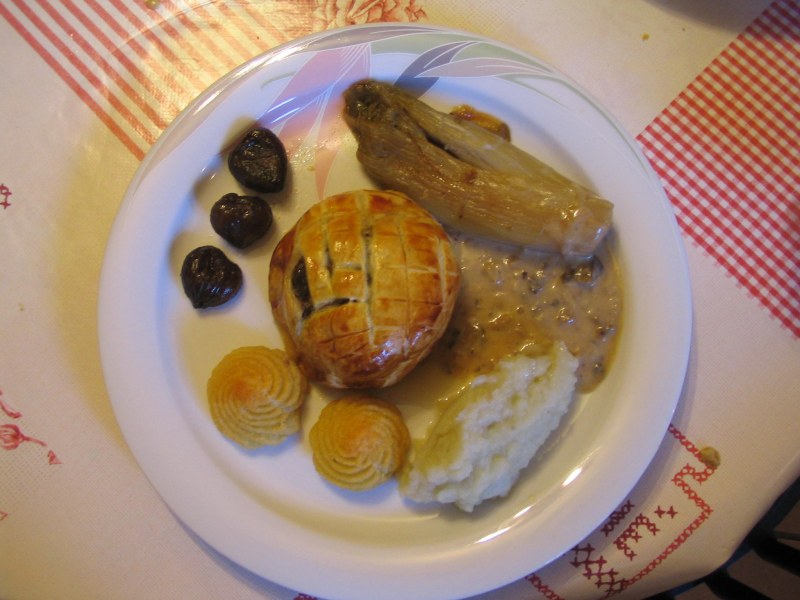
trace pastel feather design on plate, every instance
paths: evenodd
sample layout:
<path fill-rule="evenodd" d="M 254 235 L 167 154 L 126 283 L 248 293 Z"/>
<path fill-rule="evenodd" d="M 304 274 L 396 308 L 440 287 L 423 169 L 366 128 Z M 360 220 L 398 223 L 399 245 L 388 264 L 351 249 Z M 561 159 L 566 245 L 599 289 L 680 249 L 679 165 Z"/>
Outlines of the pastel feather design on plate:
<path fill-rule="evenodd" d="M 368 43 L 354 46 L 335 48 L 315 53 L 291 78 L 260 121 L 263 126 L 273 128 L 279 134 L 289 156 L 298 152 L 305 142 L 313 147 L 317 195 L 321 198 L 325 196 L 325 185 L 335 157 L 341 144 L 342 133 L 347 129 L 340 116 L 343 106 L 342 93 L 351 82 L 367 76 L 370 70 L 370 52 Z M 316 87 L 317 80 L 330 82 L 322 88 Z M 308 89 L 315 90 L 312 94 L 307 94 Z"/>
<path fill-rule="evenodd" d="M 369 31 L 369 42 L 353 45 L 343 44 L 339 36 L 332 34 L 325 37 L 316 45 L 317 49 L 301 67 L 287 79 L 287 83 L 274 100 L 259 121 L 262 126 L 275 130 L 280 136 L 290 156 L 295 155 L 306 145 L 313 149 L 316 191 L 319 198 L 325 197 L 327 181 L 347 128 L 341 116 L 343 105 L 343 92 L 353 82 L 373 76 L 373 55 L 401 52 L 408 37 L 435 34 L 435 30 L 406 29 L 402 27 L 377 27 Z M 455 39 L 436 46 L 417 56 L 393 82 L 415 97 L 422 96 L 435 85 L 440 78 L 454 78 L 483 76 L 507 78 L 516 76 L 557 77 L 544 65 L 515 59 L 510 51 L 497 56 L 469 56 L 469 49 L 484 45 L 474 40 Z M 319 80 L 327 83 L 322 87 L 318 87 Z"/>

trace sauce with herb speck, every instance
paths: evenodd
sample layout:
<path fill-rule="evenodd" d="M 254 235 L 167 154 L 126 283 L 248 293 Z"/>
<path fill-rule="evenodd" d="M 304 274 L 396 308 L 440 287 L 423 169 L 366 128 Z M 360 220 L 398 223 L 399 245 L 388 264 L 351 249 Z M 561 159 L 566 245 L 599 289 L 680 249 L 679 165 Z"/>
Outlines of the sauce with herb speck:
<path fill-rule="evenodd" d="M 475 375 L 490 371 L 496 361 L 511 354 L 520 353 L 536 356 L 545 353 L 553 341 L 560 339 L 579 360 L 578 391 L 590 391 L 603 379 L 611 363 L 619 331 L 622 306 L 622 288 L 619 274 L 607 239 L 594 256 L 584 259 L 567 259 L 559 255 L 534 252 L 456 235 L 453 240 L 461 259 L 462 285 L 455 312 L 437 351 L 438 360 L 454 375 Z"/>

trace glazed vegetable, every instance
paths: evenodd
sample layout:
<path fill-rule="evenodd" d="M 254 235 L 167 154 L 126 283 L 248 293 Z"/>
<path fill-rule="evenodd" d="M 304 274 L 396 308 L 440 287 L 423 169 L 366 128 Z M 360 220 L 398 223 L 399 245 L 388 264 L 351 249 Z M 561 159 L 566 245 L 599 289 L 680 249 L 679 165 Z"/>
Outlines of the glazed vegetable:
<path fill-rule="evenodd" d="M 504 122 L 492 115 L 478 110 L 471 106 L 466 104 L 462 104 L 453 108 L 449 114 L 460 120 L 469 121 L 501 137 L 507 141 L 511 141 L 511 134 L 509 126 Z"/>
<path fill-rule="evenodd" d="M 471 234 L 541 250 L 579 256 L 590 256 L 610 229 L 613 205 L 492 132 L 468 120 L 437 111 L 393 85 L 366 79 L 353 85 L 345 92 L 344 117 L 358 141 L 358 157 L 368 174 L 384 186 L 404 192 L 430 211 L 444 224 Z"/>
<path fill-rule="evenodd" d="M 267 193 L 282 191 L 285 183 L 288 167 L 288 161 L 285 149 L 279 138 L 271 131 L 265 128 L 255 128 L 248 132 L 246 136 L 239 142 L 229 155 L 228 164 L 231 173 L 238 182 L 251 189 Z"/>
<path fill-rule="evenodd" d="M 265 200 L 256 196 L 242 196 L 235 193 L 229 193 L 221 197 L 213 206 L 210 212 L 210 222 L 215 232 L 232 245 L 241 249 L 248 247 L 266 234 L 273 222 L 272 210 Z"/>
<path fill-rule="evenodd" d="M 228 259 L 221 250 L 213 246 L 202 246 L 193 250 L 185 257 L 180 273 L 182 285 L 185 293 L 192 303 L 194 308 L 203 309 L 222 305 L 234 297 L 242 286 L 243 278 L 240 267 Z"/>

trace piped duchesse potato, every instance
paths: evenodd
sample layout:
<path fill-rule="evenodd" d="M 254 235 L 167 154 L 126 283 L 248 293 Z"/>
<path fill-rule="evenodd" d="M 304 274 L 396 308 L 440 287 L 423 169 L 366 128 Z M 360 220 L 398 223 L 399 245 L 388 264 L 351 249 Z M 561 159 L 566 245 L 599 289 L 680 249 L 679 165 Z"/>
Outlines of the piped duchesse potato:
<path fill-rule="evenodd" d="M 389 480 L 405 464 L 410 444 L 410 435 L 399 409 L 390 402 L 361 393 L 348 395 L 334 400 L 326 404 L 309 434 L 315 468 L 326 480 L 340 487 L 356 491 L 371 489 Z"/>
<path fill-rule="evenodd" d="M 235 349 L 223 357 L 212 371 L 207 383 L 207 396 L 212 419 L 221 433 L 231 440 L 248 449 L 279 444 L 300 429 L 300 410 L 308 392 L 308 381 L 283 350 L 261 346 L 245 346 Z"/>

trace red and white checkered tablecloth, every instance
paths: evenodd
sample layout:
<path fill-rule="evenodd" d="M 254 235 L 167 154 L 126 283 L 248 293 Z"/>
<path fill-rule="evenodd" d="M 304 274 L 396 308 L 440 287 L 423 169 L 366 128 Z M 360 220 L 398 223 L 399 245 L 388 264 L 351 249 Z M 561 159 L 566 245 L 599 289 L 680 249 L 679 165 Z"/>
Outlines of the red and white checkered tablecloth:
<path fill-rule="evenodd" d="M 595 532 L 546 567 L 481 598 L 487 600 L 637 598 L 701 576 L 722 563 L 782 489 L 799 475 L 800 365 L 800 2 L 788 0 L 731 3 L 727 8 L 609 0 L 586 4 L 577 0 L 491 3 L 421 0 L 213 0 L 10 0 L 0 3 L 0 65 L 3 142 L 0 146 L 0 433 L 0 598 L 227 597 L 308 600 L 301 590 L 287 590 L 256 577 L 224 559 L 178 523 L 143 476 L 123 442 L 106 397 L 96 343 L 97 278 L 109 229 L 127 182 L 161 132 L 193 97 L 235 66 L 272 47 L 311 32 L 358 23 L 392 21 L 451 25 L 507 41 L 547 60 L 582 83 L 632 131 L 664 185 L 685 238 L 692 279 L 695 321 L 692 355 L 682 400 L 658 453 L 639 484 Z M 719 452 L 721 464 L 708 461 L 709 447 Z"/>
<path fill-rule="evenodd" d="M 637 138 L 663 181 L 685 234 L 708 254 L 795 336 L 800 336 L 800 144 L 800 13 L 795 2 L 775 2 L 725 49 Z"/>

